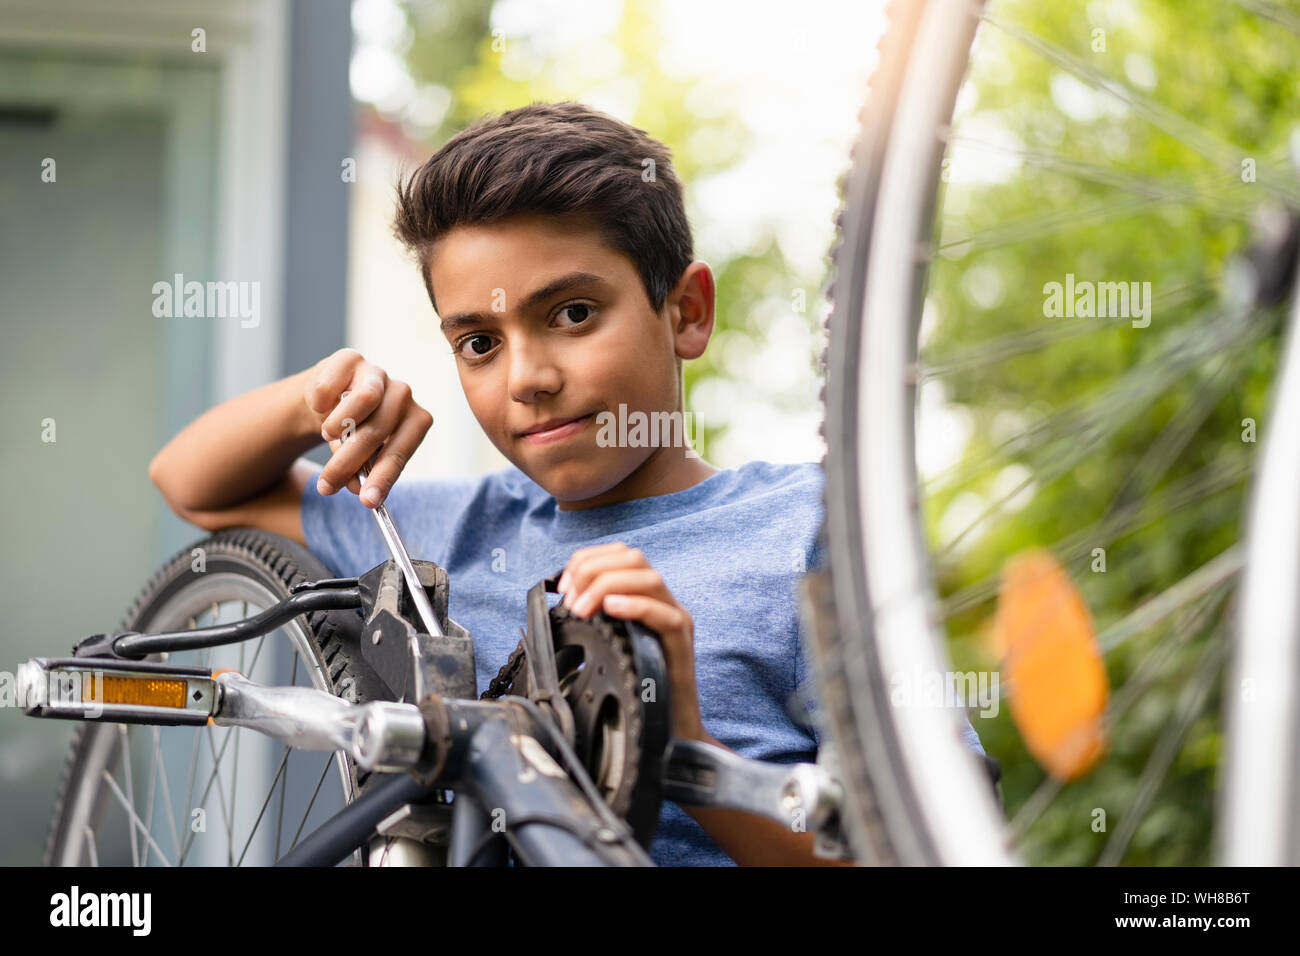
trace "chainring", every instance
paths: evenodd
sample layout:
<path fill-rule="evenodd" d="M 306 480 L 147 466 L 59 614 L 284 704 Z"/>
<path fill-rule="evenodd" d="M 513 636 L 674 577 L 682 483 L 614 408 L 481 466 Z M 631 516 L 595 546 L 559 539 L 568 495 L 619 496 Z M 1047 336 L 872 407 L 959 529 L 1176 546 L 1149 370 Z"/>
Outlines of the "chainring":
<path fill-rule="evenodd" d="M 658 782 L 646 780 L 642 769 L 644 720 L 633 643 L 622 624 L 599 612 L 586 619 L 572 614 L 561 602 L 549 611 L 560 689 L 571 710 L 575 728 L 574 750 L 604 799 L 616 815 L 631 822 L 640 842 L 647 845 L 657 820 L 660 798 Z M 511 694 L 528 697 L 533 690 L 522 640 L 483 695 L 484 699 Z"/>

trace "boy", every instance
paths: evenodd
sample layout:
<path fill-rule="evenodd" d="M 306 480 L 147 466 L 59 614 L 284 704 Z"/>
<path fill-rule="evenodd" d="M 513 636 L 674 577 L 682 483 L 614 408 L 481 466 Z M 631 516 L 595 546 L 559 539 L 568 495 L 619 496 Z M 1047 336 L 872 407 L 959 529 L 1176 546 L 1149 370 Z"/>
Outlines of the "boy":
<path fill-rule="evenodd" d="M 691 233 L 668 150 L 640 130 L 576 103 L 535 103 L 480 122 L 456 135 L 399 187 L 396 233 L 415 254 L 474 416 L 512 466 L 478 479 L 395 481 L 434 420 L 404 385 L 347 348 L 303 372 L 213 408 L 177 436 L 152 462 L 149 474 L 179 515 L 208 530 L 252 524 L 304 543 L 339 575 L 358 575 L 389 557 L 367 508 L 388 499 L 411 554 L 443 565 L 452 580 L 449 615 L 473 635 L 480 693 L 517 643 L 528 586 L 563 567 L 562 598 L 579 615 L 596 611 L 640 621 L 661 635 L 671 683 L 674 736 L 724 745 L 747 757 L 780 762 L 816 760 L 816 731 L 792 712 L 808 671 L 798 636 L 797 583 L 804 570 L 819 563 L 822 473 L 819 463 L 781 465 L 758 461 L 722 471 L 695 455 L 688 440 L 661 442 L 631 428 L 620 434 L 618 415 L 684 412 L 682 361 L 703 354 L 714 324 L 714 280 L 707 264 L 693 260 Z M 816 864 L 811 836 L 748 814 L 665 804 L 650 855 L 661 865 Z M 299 457 L 324 437 L 336 453 L 322 469 Z M 375 456 L 364 490 L 355 473 Z"/>

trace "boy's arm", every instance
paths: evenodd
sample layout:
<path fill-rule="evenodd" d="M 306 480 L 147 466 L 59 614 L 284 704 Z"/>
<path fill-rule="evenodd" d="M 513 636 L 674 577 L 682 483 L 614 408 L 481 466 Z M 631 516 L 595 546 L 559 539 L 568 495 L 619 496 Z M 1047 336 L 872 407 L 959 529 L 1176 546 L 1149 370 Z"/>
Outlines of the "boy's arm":
<path fill-rule="evenodd" d="M 211 510 L 191 510 L 175 504 L 170 505 L 179 517 L 207 531 L 216 531 L 230 527 L 253 527 L 279 534 L 307 547 L 301 512 L 301 500 L 308 483 L 313 480 L 320 466 L 304 457 L 294 462 L 280 483 L 264 494 L 230 508 Z"/>
<path fill-rule="evenodd" d="M 311 368 L 238 396 L 211 409 L 180 431 L 149 463 L 149 476 L 174 511 L 199 513 L 222 511 L 263 495 L 282 483 L 297 459 L 322 442 L 321 421 L 305 403 L 304 394 Z"/>
<path fill-rule="evenodd" d="M 248 392 L 209 410 L 175 436 L 151 461 L 148 475 L 177 515 L 206 530 L 245 525 L 279 533 L 306 546 L 301 520 L 301 499 L 308 482 L 321 469 L 324 495 L 335 493 L 342 487 L 361 493 L 357 470 L 374 456 L 366 491 L 378 491 L 378 500 L 362 499 L 369 508 L 381 503 L 432 423 L 432 415 L 415 403 L 409 387 L 366 360 L 356 350 L 345 348 L 303 371 Z M 301 456 L 322 442 L 327 432 L 334 454 L 323 470 Z"/>

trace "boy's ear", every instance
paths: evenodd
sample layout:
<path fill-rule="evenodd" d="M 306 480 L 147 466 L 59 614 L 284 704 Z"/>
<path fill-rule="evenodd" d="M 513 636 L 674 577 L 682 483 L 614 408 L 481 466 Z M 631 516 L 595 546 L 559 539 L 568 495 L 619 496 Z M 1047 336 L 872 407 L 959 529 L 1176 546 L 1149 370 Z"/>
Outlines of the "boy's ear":
<path fill-rule="evenodd" d="M 666 306 L 675 338 L 675 350 L 678 357 L 693 360 L 703 354 L 713 331 L 715 315 L 715 282 L 710 267 L 704 261 L 694 261 L 685 270 L 667 299 Z"/>

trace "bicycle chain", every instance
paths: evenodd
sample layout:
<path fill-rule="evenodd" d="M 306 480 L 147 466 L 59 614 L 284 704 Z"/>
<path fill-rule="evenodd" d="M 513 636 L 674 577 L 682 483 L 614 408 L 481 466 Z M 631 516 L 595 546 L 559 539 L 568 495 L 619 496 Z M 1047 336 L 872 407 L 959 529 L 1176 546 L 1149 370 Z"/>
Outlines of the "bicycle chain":
<path fill-rule="evenodd" d="M 624 646 L 624 639 L 609 619 L 600 614 L 595 614 L 588 618 L 581 618 L 558 606 L 551 609 L 553 631 L 570 622 L 580 621 L 597 629 L 621 659 L 620 664 L 625 664 L 627 670 L 634 670 L 633 656 Z M 480 700 L 497 699 L 508 694 L 518 678 L 526 657 L 525 640 L 521 639 L 480 696 Z"/>
<path fill-rule="evenodd" d="M 525 651 L 524 642 L 522 638 L 480 696 L 479 700 L 497 699 L 507 694 L 512 686 L 522 664 L 524 660 Z"/>
<path fill-rule="evenodd" d="M 622 764 L 615 777 L 617 783 L 606 795 L 607 803 L 621 816 L 627 816 L 636 799 L 641 776 L 639 768 L 641 739 L 643 726 L 638 694 L 636 664 L 630 641 L 614 620 L 599 612 L 586 618 L 578 617 L 561 604 L 550 609 L 552 631 L 558 648 L 568 643 L 564 639 L 565 627 L 581 625 L 595 631 L 602 647 L 608 650 L 608 658 L 601 663 L 599 658 L 587 659 L 604 677 L 605 687 L 617 688 L 622 729 L 627 741 Z M 480 700 L 497 699 L 511 693 L 533 697 L 525 667 L 526 651 L 522 638 L 482 694 Z M 600 710 L 604 697 L 599 700 L 592 698 L 590 690 L 580 698 L 568 700 L 578 727 L 593 728 L 601 717 Z M 593 772 L 590 749 L 597 741 L 582 739 L 576 742 L 579 758 Z"/>

